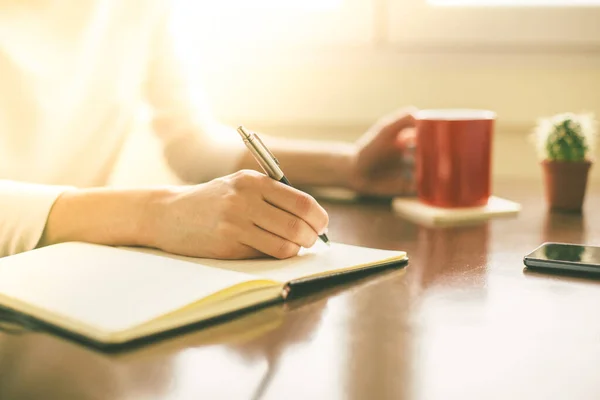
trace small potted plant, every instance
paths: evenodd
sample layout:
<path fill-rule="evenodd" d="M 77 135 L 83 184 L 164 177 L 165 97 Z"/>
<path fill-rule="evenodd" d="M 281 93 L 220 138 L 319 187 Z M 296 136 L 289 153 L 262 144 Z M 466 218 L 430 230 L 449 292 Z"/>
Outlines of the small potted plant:
<path fill-rule="evenodd" d="M 540 120 L 533 134 L 543 169 L 546 199 L 551 209 L 556 210 L 580 212 L 584 202 L 589 170 L 592 165 L 595 146 L 596 132 L 596 122 L 592 114 L 584 114 L 562 113 Z"/>

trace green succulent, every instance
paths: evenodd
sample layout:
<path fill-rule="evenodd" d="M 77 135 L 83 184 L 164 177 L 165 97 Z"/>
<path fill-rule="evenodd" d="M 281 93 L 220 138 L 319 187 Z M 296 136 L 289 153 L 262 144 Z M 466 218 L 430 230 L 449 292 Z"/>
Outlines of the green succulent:
<path fill-rule="evenodd" d="M 593 153 L 596 143 L 596 122 L 592 114 L 579 115 L 571 113 L 562 113 L 540 120 L 531 138 L 535 141 L 538 153 L 540 158 L 553 161 L 570 162 L 580 162 L 586 160 Z"/>
<path fill-rule="evenodd" d="M 548 159 L 558 161 L 583 161 L 589 148 L 586 142 L 586 138 L 582 133 L 582 127 L 579 123 L 570 118 L 568 118 L 554 126 L 554 130 L 550 132 L 546 140 L 546 150 Z"/>

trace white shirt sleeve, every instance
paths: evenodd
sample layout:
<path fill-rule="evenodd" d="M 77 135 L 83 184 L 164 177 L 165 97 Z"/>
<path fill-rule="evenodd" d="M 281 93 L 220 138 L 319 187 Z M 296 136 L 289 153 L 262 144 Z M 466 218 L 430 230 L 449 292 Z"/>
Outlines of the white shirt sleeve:
<path fill-rule="evenodd" d="M 34 249 L 38 244 L 45 227 L 48 216 L 55 201 L 69 187 L 42 185 L 0 180 L 0 257 L 11 255 Z"/>
<path fill-rule="evenodd" d="M 182 51 L 178 52 L 173 39 L 173 31 L 170 26 L 170 12 L 163 12 L 151 45 L 153 50 L 146 82 L 146 95 L 152 109 L 152 127 L 162 143 L 167 163 L 181 179 L 190 183 L 196 183 L 205 181 L 234 172 L 240 158 L 246 150 L 235 129 L 218 124 L 212 117 L 201 87 L 193 73 L 181 61 Z"/>

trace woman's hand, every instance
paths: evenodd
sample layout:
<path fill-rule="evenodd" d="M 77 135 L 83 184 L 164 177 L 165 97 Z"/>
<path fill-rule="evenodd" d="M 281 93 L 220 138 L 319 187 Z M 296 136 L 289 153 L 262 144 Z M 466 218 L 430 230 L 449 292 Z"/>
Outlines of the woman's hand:
<path fill-rule="evenodd" d="M 254 258 L 266 255 L 278 258 L 288 258 L 296 255 L 301 247 L 311 247 L 328 226 L 328 216 L 324 209 L 309 195 L 291 187 L 275 181 L 265 175 L 255 171 L 244 170 L 200 185 L 171 188 L 148 205 L 154 233 L 150 245 L 168 252 L 191 256 L 230 259 Z"/>
<path fill-rule="evenodd" d="M 348 187 L 362 194 L 380 196 L 411 195 L 415 192 L 412 166 L 407 156 L 407 149 L 414 144 L 415 134 L 414 130 L 415 120 L 413 116 L 415 109 L 407 108 L 382 118 L 376 123 L 357 141 L 354 155 L 351 159 L 348 176 Z"/>

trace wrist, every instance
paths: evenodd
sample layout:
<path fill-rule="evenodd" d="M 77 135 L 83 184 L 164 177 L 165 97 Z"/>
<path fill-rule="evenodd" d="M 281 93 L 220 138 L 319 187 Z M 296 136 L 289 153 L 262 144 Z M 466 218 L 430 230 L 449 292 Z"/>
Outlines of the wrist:
<path fill-rule="evenodd" d="M 118 246 L 151 246 L 155 241 L 156 228 L 159 224 L 152 205 L 158 202 L 164 195 L 165 189 L 151 189 L 119 190 L 102 188 L 69 191 L 62 194 L 55 202 L 51 210 L 40 242 L 41 246 L 64 242 L 75 241 Z"/>
<path fill-rule="evenodd" d="M 347 189 L 353 189 L 353 168 L 356 158 L 356 145 L 352 144 L 342 144 L 336 153 L 336 159 L 333 166 L 332 171 L 334 171 L 332 178 L 333 178 L 333 186 L 335 186 Z"/>
<path fill-rule="evenodd" d="M 303 176 L 299 179 L 295 177 L 294 181 L 298 181 L 301 186 L 326 187 L 351 188 L 353 168 L 356 153 L 354 144 L 338 142 L 323 142 L 324 151 L 310 153 L 310 156 L 297 164 L 302 166 L 293 170 L 299 175 L 297 171 L 301 170 Z"/>
<path fill-rule="evenodd" d="M 136 235 L 140 241 L 139 246 L 156 248 L 160 248 L 160 234 L 164 228 L 167 219 L 169 215 L 169 206 L 177 195 L 177 187 L 164 187 L 150 190 L 146 193 L 146 197 L 143 206 L 143 210 L 138 220 L 136 231 Z"/>

